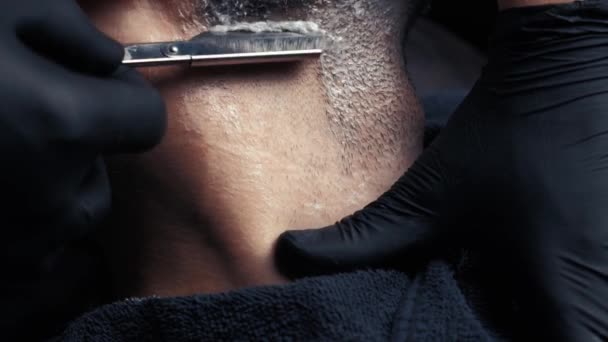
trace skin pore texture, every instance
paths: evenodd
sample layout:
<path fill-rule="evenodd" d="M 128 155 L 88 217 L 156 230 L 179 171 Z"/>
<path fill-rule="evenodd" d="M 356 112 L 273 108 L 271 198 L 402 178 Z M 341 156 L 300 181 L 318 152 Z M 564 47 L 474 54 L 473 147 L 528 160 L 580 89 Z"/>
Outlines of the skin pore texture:
<path fill-rule="evenodd" d="M 307 228 L 331 224 L 374 200 L 391 186 L 416 158 L 422 149 L 423 114 L 405 73 L 401 47 L 413 3 L 401 0 L 319 0 L 213 1 L 118 0 L 114 1 L 81 1 L 83 8 L 98 28 L 123 44 L 130 43 L 187 39 L 207 30 L 213 25 L 265 20 L 287 21 L 299 20 L 316 22 L 326 32 L 331 46 L 321 60 L 310 60 L 302 63 L 195 69 L 177 68 L 155 68 L 141 71 L 164 96 L 169 114 L 168 132 L 160 146 L 145 155 L 113 157 L 108 163 L 114 192 L 114 215 L 101 234 L 113 274 L 117 296 L 171 296 L 224 291 L 249 286 L 281 283 L 285 281 L 274 268 L 273 247 L 278 235 L 288 229 Z"/>

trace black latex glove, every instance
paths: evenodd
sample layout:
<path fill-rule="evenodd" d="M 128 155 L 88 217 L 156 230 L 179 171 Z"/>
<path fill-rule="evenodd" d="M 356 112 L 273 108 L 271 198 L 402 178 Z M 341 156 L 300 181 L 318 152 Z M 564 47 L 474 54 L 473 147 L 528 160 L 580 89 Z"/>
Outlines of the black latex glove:
<path fill-rule="evenodd" d="M 56 315 L 44 314 L 47 309 L 62 310 L 67 303 L 61 296 L 76 295 L 72 293 L 53 293 L 48 289 L 72 289 L 74 284 L 62 284 L 55 274 L 56 269 L 65 269 L 65 265 L 55 265 L 53 261 L 63 254 L 64 245 L 87 234 L 106 214 L 110 205 L 110 190 L 102 155 L 107 154 L 141 151 L 158 143 L 165 129 L 165 109 L 161 97 L 135 71 L 121 67 L 124 48 L 96 30 L 74 0 L 1 0 L 0 5 L 0 45 L 2 49 L 0 68 L 0 252 L 2 305 L 0 321 L 4 338 L 4 326 L 16 324 L 31 312 L 41 313 L 45 322 L 52 322 Z M 30 333 L 36 333 L 40 327 L 30 320 L 23 325 L 28 328 L 19 332 L 20 340 Z M 85 261 L 72 260 L 73 264 Z"/>
<path fill-rule="evenodd" d="M 20 229 L 3 230 L 5 241 L 16 241 L 25 236 L 29 242 L 40 241 L 44 246 L 27 249 L 45 253 L 55 240 L 83 235 L 85 228 L 94 226 L 107 211 L 110 204 L 110 191 L 103 162 L 100 158 L 103 154 L 140 151 L 157 143 L 164 132 L 165 122 L 165 109 L 159 94 L 145 83 L 135 71 L 120 67 L 124 51 L 120 44 L 111 40 L 95 29 L 74 0 L 4 0 L 0 5 L 0 45 L 3 51 L 0 71 L 0 181 L 3 221 L 17 223 Z M 13 256 L 21 254 L 22 245 L 12 244 L 3 253 Z"/>
<path fill-rule="evenodd" d="M 277 260 L 282 271 L 293 276 L 299 276 L 397 264 L 407 269 L 429 258 L 440 256 L 451 247 L 464 247 L 478 250 L 502 272 L 521 311 L 521 326 L 528 334 L 553 340 L 564 338 L 579 341 L 608 341 L 608 57 L 608 5 L 601 1 L 589 0 L 566 5 L 508 10 L 500 14 L 488 64 L 479 81 L 436 140 L 392 189 L 366 208 L 330 227 L 318 230 L 285 233 L 278 243 Z"/>

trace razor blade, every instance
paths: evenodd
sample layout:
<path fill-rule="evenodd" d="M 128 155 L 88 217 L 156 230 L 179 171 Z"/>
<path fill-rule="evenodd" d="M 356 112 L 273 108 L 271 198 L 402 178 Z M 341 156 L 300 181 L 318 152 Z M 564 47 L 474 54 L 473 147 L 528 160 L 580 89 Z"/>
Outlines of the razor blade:
<path fill-rule="evenodd" d="M 311 35 L 287 32 L 271 33 L 251 33 L 239 32 L 217 33 L 204 33 L 186 41 L 134 44 L 126 45 L 123 64 L 135 67 L 168 66 L 173 65 L 206 66 L 252 64 L 299 61 L 307 58 L 318 57 L 323 53 L 324 40 L 322 35 Z"/>

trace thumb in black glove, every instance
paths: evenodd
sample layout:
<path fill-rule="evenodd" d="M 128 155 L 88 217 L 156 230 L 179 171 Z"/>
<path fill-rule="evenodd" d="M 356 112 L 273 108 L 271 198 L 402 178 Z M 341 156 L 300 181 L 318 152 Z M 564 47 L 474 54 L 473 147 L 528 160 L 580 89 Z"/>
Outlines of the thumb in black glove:
<path fill-rule="evenodd" d="M 522 310 L 521 325 L 536 337 L 548 340 L 569 339 L 579 341 L 608 339 L 608 213 L 605 209 L 608 198 L 608 163 L 608 63 L 608 5 L 599 1 L 585 1 L 566 5 L 515 9 L 501 13 L 488 64 L 481 78 L 437 139 L 390 191 L 362 210 L 332 226 L 317 230 L 284 233 L 279 242 L 276 257 L 281 270 L 293 277 L 399 263 L 406 270 L 431 257 L 439 257 L 450 247 L 464 247 L 479 250 L 507 275 L 516 301 Z"/>

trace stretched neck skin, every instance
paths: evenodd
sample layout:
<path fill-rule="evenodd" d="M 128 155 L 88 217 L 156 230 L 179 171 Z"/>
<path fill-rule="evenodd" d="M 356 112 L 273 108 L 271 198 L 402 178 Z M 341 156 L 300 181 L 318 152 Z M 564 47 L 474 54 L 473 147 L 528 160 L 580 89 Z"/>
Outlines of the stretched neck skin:
<path fill-rule="evenodd" d="M 555 4 L 571 3 L 576 1 L 574 0 L 499 0 L 498 2 L 500 10 L 517 7 L 535 6 Z"/>
<path fill-rule="evenodd" d="M 331 224 L 361 208 L 386 191 L 411 164 L 421 150 L 423 118 L 419 103 L 403 70 L 401 48 L 407 0 L 340 0 L 313 18 L 305 18 L 340 32 L 338 51 L 327 53 L 322 62 L 315 60 L 293 65 L 276 65 L 206 69 L 155 68 L 141 71 L 161 92 L 167 104 L 169 115 L 168 131 L 162 145 L 145 155 L 114 158 L 109 163 L 114 195 L 115 212 L 102 235 L 114 275 L 117 297 L 170 296 L 220 292 L 250 286 L 282 283 L 286 281 L 274 268 L 273 247 L 278 235 L 287 229 L 318 227 Z M 111 2 L 83 2 L 83 7 L 97 27 L 122 43 L 187 39 L 203 31 L 207 24 L 194 17 L 183 18 L 193 11 L 189 1 L 123 0 Z"/>

